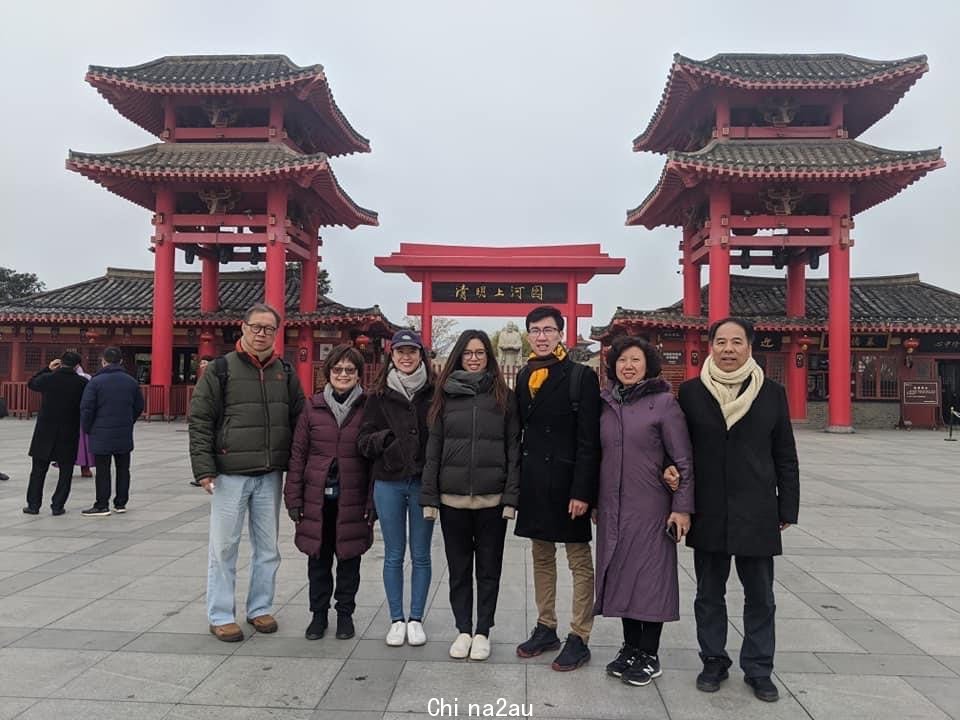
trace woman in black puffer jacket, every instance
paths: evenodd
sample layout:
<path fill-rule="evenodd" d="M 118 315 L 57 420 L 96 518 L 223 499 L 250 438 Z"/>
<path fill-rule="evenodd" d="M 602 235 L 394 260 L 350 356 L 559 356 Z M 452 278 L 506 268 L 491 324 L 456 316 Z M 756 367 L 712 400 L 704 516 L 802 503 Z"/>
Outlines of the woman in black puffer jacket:
<path fill-rule="evenodd" d="M 450 657 L 486 660 L 490 651 L 489 633 L 493 625 L 500 582 L 507 518 L 513 518 L 519 495 L 519 425 L 514 398 L 495 359 L 490 338 L 481 330 L 466 330 L 457 340 L 438 382 L 428 419 L 430 425 L 420 499 L 425 517 L 432 520 L 439 515 L 449 569 L 450 599 L 459 635 L 450 647 Z M 473 587 L 472 568 L 476 563 L 477 609 L 476 635 L 473 631 Z"/>

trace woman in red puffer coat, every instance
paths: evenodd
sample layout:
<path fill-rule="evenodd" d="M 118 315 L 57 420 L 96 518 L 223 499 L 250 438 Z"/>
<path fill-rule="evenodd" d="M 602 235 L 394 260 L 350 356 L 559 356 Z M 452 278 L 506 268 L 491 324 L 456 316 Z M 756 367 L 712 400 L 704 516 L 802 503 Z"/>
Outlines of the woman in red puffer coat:
<path fill-rule="evenodd" d="M 330 352 L 324 367 L 325 388 L 308 402 L 297 423 L 284 490 L 284 500 L 290 517 L 296 525 L 295 544 L 308 558 L 309 597 L 312 619 L 305 633 L 307 640 L 322 639 L 328 627 L 328 614 L 331 598 L 335 598 L 337 617 L 336 638 L 347 639 L 354 637 L 353 611 L 360 580 L 361 555 L 371 546 L 373 517 L 368 464 L 357 452 L 357 437 L 361 424 L 365 397 L 359 382 L 363 369 L 363 356 L 350 345 L 341 345 Z M 332 568 L 335 555 L 337 560 L 335 585 Z"/>

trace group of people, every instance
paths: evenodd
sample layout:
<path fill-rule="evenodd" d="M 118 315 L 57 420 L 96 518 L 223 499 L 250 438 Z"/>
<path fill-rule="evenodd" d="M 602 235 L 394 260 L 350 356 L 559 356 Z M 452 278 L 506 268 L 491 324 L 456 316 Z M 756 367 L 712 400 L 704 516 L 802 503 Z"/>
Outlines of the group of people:
<path fill-rule="evenodd" d="M 659 648 L 663 623 L 679 620 L 677 545 L 683 538 L 693 549 L 697 588 L 694 610 L 703 666 L 696 687 L 711 693 L 728 677 L 726 583 L 733 557 L 745 596 L 741 666 L 758 699 L 776 701 L 779 692 L 771 680 L 774 650 L 773 557 L 782 551 L 780 533 L 798 520 L 799 466 L 783 387 L 767 378 L 750 353 L 754 330 L 748 321 L 728 317 L 709 328 L 710 351 L 699 377 L 681 384 L 677 399 L 661 376 L 658 350 L 640 337 L 619 337 L 608 350 L 606 389 L 602 390 L 593 371 L 571 361 L 561 341 L 565 320 L 555 307 L 536 307 L 525 320 L 532 353 L 510 390 L 486 332 L 471 329 L 461 334 L 437 378 L 419 335 L 407 329 L 394 334 L 387 363 L 371 388 L 361 389 L 364 359 L 351 345 L 336 347 L 325 360 L 323 390 L 307 400 L 291 367 L 274 350 L 282 318 L 262 303 L 246 312 L 235 351 L 227 354 L 217 372 L 206 371 L 198 383 L 191 406 L 190 449 L 194 478 L 212 495 L 207 598 L 210 632 L 227 643 L 244 639 L 234 605 L 237 555 L 244 519 L 248 514 L 252 555 L 245 618 L 259 633 L 276 632 L 272 608 L 280 556 L 277 542 L 281 497 L 295 528 L 295 545 L 306 554 L 311 618 L 304 637 L 314 641 L 328 633 L 330 601 L 335 601 L 337 639 L 351 638 L 361 558 L 373 541 L 373 523 L 379 519 L 384 550 L 383 583 L 391 621 L 384 638 L 388 646 L 425 645 L 424 617 L 431 578 L 431 540 L 439 519 L 449 571 L 450 603 L 456 630 L 449 656 L 482 661 L 490 656 L 508 520 L 515 518 L 515 534 L 530 539 L 538 620 L 530 637 L 515 649 L 525 659 L 560 649 L 551 666 L 558 671 L 576 670 L 590 659 L 589 641 L 595 614 L 622 619 L 624 644 L 605 670 L 627 684 L 643 686 L 660 675 Z M 558 544 L 563 544 L 572 578 L 571 628 L 561 649 L 556 609 Z M 404 606 L 404 565 L 408 544 L 411 562 L 409 606 Z M 594 523 L 597 533 L 595 573 L 591 543 Z"/>
<path fill-rule="evenodd" d="M 75 464 L 79 465 L 85 477 L 89 477 L 89 465 L 96 467 L 94 505 L 82 511 L 83 516 L 110 516 L 110 493 L 113 487 L 112 466 L 116 466 L 116 485 L 112 512 L 124 513 L 129 499 L 130 479 L 130 459 L 133 448 L 133 426 L 145 407 L 138 382 L 124 370 L 122 352 L 117 347 L 107 347 L 102 354 L 100 368 L 93 377 L 83 371 L 79 353 L 68 350 L 30 378 L 28 388 L 43 395 L 29 450 L 32 462 L 24 514 L 38 515 L 42 505 L 45 480 L 51 464 L 58 468 L 58 482 L 51 499 L 51 515 L 60 516 L 66 512 L 66 503 L 71 491 Z"/>

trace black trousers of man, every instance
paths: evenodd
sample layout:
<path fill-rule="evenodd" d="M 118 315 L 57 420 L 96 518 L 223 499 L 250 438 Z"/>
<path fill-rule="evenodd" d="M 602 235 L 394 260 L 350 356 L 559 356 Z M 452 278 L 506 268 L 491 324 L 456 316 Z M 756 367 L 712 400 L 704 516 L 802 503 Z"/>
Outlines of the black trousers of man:
<path fill-rule="evenodd" d="M 756 557 L 735 556 L 735 564 L 745 595 L 743 616 L 744 636 L 740 654 L 740 666 L 746 677 L 768 677 L 772 674 L 775 648 L 775 602 L 773 590 L 774 569 L 773 556 Z M 725 599 L 726 585 L 730 570 L 731 556 L 723 553 L 713 553 L 695 550 L 694 557 L 697 591 L 694 606 L 701 660 L 710 657 L 724 659 L 729 667 L 731 661 L 725 649 L 727 637 L 728 619 Z"/>
<path fill-rule="evenodd" d="M 124 508 L 129 500 L 131 454 L 129 453 L 109 454 L 103 455 L 95 454 L 96 479 L 95 477 L 96 496 L 95 507 L 103 509 L 108 508 L 112 486 L 111 467 L 114 462 L 116 466 L 116 489 L 114 497 L 114 506 L 118 508 Z"/>
<path fill-rule="evenodd" d="M 52 460 L 33 457 L 32 462 L 32 467 L 27 490 L 27 506 L 32 509 L 39 510 L 43 501 L 43 490 L 47 473 Z M 74 467 L 72 461 L 59 463 L 59 479 L 51 501 L 51 506 L 53 510 L 63 509 L 71 490 Z"/>
<path fill-rule="evenodd" d="M 336 544 L 336 525 L 338 513 L 338 503 L 336 499 L 325 498 L 323 509 L 322 534 L 322 542 L 318 556 L 308 556 L 309 601 L 311 613 L 326 613 L 330 606 L 331 597 L 336 600 L 335 609 L 338 615 L 353 615 L 356 605 L 355 599 L 359 589 L 361 556 L 347 559 L 337 557 L 336 578 L 335 586 L 332 570 Z"/>
<path fill-rule="evenodd" d="M 477 621 L 476 633 L 489 637 L 490 630 L 494 625 L 501 576 L 507 521 L 502 518 L 502 508 L 462 509 L 441 506 L 439 513 L 449 574 L 450 600 L 458 632 L 473 635 L 473 587 L 474 561 L 476 568 Z"/>

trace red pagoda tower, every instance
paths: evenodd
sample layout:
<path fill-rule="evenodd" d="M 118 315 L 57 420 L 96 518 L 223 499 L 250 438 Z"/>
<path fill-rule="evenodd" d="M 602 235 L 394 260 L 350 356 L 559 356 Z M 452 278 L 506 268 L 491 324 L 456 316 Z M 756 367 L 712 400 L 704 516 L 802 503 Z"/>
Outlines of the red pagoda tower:
<path fill-rule="evenodd" d="M 881 149 L 854 139 L 885 115 L 928 68 L 926 56 L 890 61 L 875 61 L 844 55 L 722 54 L 701 62 L 676 54 L 660 104 L 645 131 L 633 141 L 633 150 L 667 153 L 667 161 L 657 186 L 639 206 L 627 213 L 627 225 L 641 225 L 651 229 L 664 225 L 682 227 L 683 313 L 689 319 L 684 352 L 687 378 L 698 375 L 697 360 L 702 350 L 701 266 L 709 265 L 708 323 L 730 314 L 730 260 L 745 269 L 759 264 L 786 270 L 785 316 L 803 318 L 806 266 L 816 269 L 824 253 L 829 264 L 829 400 L 827 430 L 837 432 L 852 431 L 850 384 L 850 253 L 855 215 L 892 197 L 928 172 L 944 166 L 940 149 L 906 152 Z M 810 339 L 795 333 L 790 342 L 795 361 L 788 364 L 785 378 L 792 418 L 806 419 L 806 373 L 803 357 Z"/>
<path fill-rule="evenodd" d="M 200 354 L 214 354 L 213 323 L 219 308 L 219 266 L 233 262 L 266 263 L 263 300 L 284 314 L 287 262 L 300 264 L 300 312 L 315 313 L 318 299 L 319 228 L 332 225 L 378 225 L 376 213 L 356 205 L 340 187 L 330 167 L 329 157 L 371 150 L 368 141 L 353 129 L 335 103 L 321 65 L 300 67 L 282 55 L 164 57 L 138 66 L 118 68 L 91 66 L 85 79 L 124 116 L 160 139 L 160 143 L 119 153 L 93 154 L 70 151 L 66 166 L 154 213 L 151 251 L 155 253 L 151 381 L 169 395 L 172 379 L 175 250 L 181 249 L 189 265 L 199 256 L 202 265 L 201 316 L 212 320 L 200 335 Z M 297 370 L 304 387 L 312 387 L 313 336 L 310 326 L 299 327 Z M 277 333 L 278 352 L 283 350 L 284 333 Z"/>

